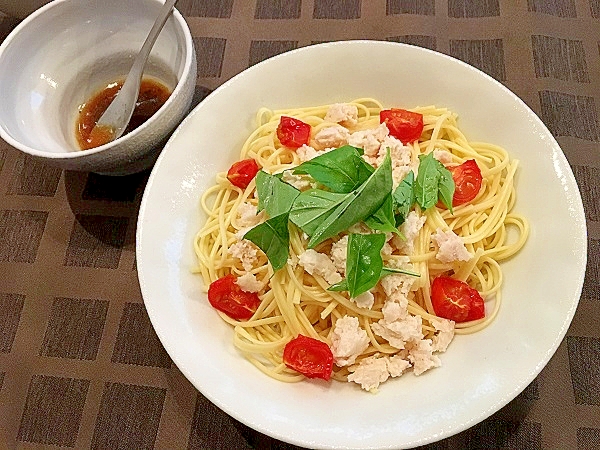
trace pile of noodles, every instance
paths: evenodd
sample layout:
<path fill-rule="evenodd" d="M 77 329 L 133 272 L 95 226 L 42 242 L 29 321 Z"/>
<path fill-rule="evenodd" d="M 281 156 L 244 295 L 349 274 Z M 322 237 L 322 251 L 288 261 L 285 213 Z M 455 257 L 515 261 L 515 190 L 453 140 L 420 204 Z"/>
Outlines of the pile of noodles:
<path fill-rule="evenodd" d="M 394 249 L 390 255 L 383 255 L 385 266 L 399 267 L 409 259 L 411 270 L 420 273 L 409 294 L 408 313 L 422 316 L 424 337 L 432 336 L 435 330 L 430 321 L 436 317 L 432 306 L 430 288 L 432 280 L 441 273 L 465 281 L 480 292 L 486 303 L 486 318 L 456 325 L 456 334 L 474 333 L 492 322 L 501 306 L 503 277 L 500 263 L 514 255 L 525 243 L 528 233 L 528 224 L 525 218 L 513 211 L 516 197 L 515 182 L 518 161 L 512 160 L 504 149 L 490 143 L 469 142 L 457 126 L 457 115 L 446 109 L 431 106 L 410 109 L 423 115 L 425 126 L 421 138 L 410 145 L 413 161 L 418 161 L 418 155 L 441 149 L 452 153 L 452 163 L 459 164 L 469 159 L 475 159 L 483 174 L 483 185 L 477 197 L 471 202 L 454 208 L 453 212 L 435 207 L 417 212 L 427 218 L 414 241 L 414 250 L 407 256 Z M 294 263 L 307 247 L 307 238 L 301 230 L 290 223 L 290 264 L 274 273 L 265 255 L 259 249 L 258 258 L 251 271 L 265 287 L 258 293 L 263 303 L 249 321 L 236 321 L 221 313 L 221 317 L 233 326 L 235 346 L 255 365 L 270 376 L 283 381 L 297 381 L 305 377 L 286 367 L 282 360 L 283 346 L 298 333 L 328 342 L 336 321 L 346 315 L 357 317 L 370 339 L 370 344 L 356 362 L 374 354 L 394 355 L 399 351 L 371 331 L 371 325 L 382 318 L 382 308 L 386 299 L 381 287 L 375 287 L 375 303 L 371 309 L 360 308 L 348 298 L 348 292 L 328 292 L 329 284 L 321 277 L 308 274 L 301 265 Z M 254 180 L 244 191 L 233 186 L 222 172 L 216 175 L 216 184 L 205 192 L 201 200 L 201 207 L 207 217 L 205 225 L 197 234 L 194 245 L 198 260 L 197 272 L 201 274 L 207 289 L 211 282 L 230 273 L 240 276 L 246 273 L 239 260 L 228 253 L 229 247 L 240 239 L 238 207 L 245 201 L 257 205 Z M 281 146 L 275 134 L 281 115 L 295 117 L 311 125 L 313 137 L 320 129 L 334 125 L 323 120 L 330 105 L 316 107 L 275 111 L 261 109 L 257 116 L 258 126 L 241 148 L 239 159 L 254 158 L 266 172 L 277 173 L 301 164 L 295 150 Z M 437 258 L 431 236 L 437 229 L 455 231 L 473 257 L 467 262 L 442 263 Z M 349 128 L 350 132 L 376 128 L 379 124 L 379 115 L 382 105 L 374 99 L 359 99 L 348 103 L 357 106 L 359 113 L 358 124 Z M 349 372 L 347 367 L 334 367 L 333 379 L 345 381 Z M 333 243 L 331 238 L 317 246 L 314 250 L 327 253 Z"/>

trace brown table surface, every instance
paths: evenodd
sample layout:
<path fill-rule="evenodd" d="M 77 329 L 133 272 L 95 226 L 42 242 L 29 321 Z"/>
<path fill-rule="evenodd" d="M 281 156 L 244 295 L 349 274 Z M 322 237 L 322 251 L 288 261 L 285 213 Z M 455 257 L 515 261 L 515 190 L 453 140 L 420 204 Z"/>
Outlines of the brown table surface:
<path fill-rule="evenodd" d="M 148 172 L 120 178 L 62 171 L 35 162 L 0 142 L 0 443 L 9 448 L 57 448 L 137 449 L 152 448 L 176 449 L 297 448 L 253 431 L 216 408 L 185 379 L 163 349 L 149 321 L 139 289 L 135 261 L 135 233 L 137 213 Z M 198 56 L 197 103 L 217 86 L 249 66 L 272 55 L 316 42 L 362 38 L 408 42 L 450 54 L 486 71 L 520 96 L 542 119 L 557 138 L 572 167 L 582 193 L 588 226 L 588 266 L 580 304 L 568 333 L 552 359 L 530 386 L 502 410 L 469 430 L 424 448 L 436 449 L 489 448 L 524 449 L 600 449 L 600 0 L 179 0 L 178 7 L 190 24 Z M 3 38 L 18 21 L 0 14 L 0 33 Z"/>

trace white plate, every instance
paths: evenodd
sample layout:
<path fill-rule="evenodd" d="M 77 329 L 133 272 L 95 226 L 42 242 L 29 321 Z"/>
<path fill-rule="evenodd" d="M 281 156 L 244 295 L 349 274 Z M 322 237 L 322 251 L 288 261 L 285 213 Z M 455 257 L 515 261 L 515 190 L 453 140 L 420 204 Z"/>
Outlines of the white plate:
<path fill-rule="evenodd" d="M 586 231 L 582 201 L 573 175 L 561 148 L 537 116 L 508 89 L 473 67 L 439 53 L 402 44 L 368 41 L 346 41 L 302 48 L 264 61 L 225 83 L 198 105 L 173 135 L 156 164 L 144 194 L 138 222 L 137 261 L 143 300 L 160 340 L 177 366 L 199 391 L 225 412 L 256 430 L 289 443 L 312 448 L 406 448 L 437 441 L 475 425 L 512 400 L 535 378 L 559 346 L 573 317 L 580 296 L 586 264 Z M 408 374 L 382 384 L 379 394 L 368 394 L 353 383 L 304 382 L 289 384 L 272 380 L 246 361 L 232 345 L 232 332 L 209 305 L 201 290 L 201 279 L 189 271 L 196 264 L 191 240 L 204 221 L 198 206 L 201 193 L 214 183 L 215 172 L 226 170 L 239 156 L 240 146 L 255 126 L 255 113 L 262 105 L 273 109 L 347 101 L 366 96 L 377 98 L 387 106 L 410 107 L 432 104 L 447 107 L 459 114 L 459 124 L 471 140 L 483 140 L 501 145 L 521 161 L 516 210 L 529 218 L 532 232 L 524 249 L 512 260 L 504 264 L 503 305 L 494 324 L 474 335 L 457 337 L 442 358 L 443 366 L 418 377 Z"/>

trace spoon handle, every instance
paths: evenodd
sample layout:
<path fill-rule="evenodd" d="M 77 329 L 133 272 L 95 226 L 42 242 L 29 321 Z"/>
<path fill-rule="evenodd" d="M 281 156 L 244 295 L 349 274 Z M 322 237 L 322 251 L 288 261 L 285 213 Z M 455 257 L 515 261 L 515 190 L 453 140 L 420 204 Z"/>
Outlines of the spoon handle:
<path fill-rule="evenodd" d="M 130 74 L 139 72 L 141 77 L 146 61 L 155 42 L 171 12 L 177 0 L 166 0 L 160 11 L 158 16 L 145 41 L 130 70 Z M 139 80 L 138 82 L 138 90 L 139 88 Z"/>
<path fill-rule="evenodd" d="M 126 128 L 132 116 L 138 95 L 145 64 L 155 42 L 171 12 L 177 0 L 166 0 L 159 13 L 154 23 L 139 52 L 136 56 L 123 85 L 116 96 L 97 122 L 96 127 L 109 128 L 112 132 L 112 140 L 116 139 L 122 135 Z"/>

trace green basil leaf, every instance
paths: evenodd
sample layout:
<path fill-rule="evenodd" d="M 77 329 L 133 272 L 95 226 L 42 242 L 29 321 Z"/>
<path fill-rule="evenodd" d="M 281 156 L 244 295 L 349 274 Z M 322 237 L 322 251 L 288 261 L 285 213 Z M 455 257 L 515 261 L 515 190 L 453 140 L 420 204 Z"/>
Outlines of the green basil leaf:
<path fill-rule="evenodd" d="M 380 233 L 374 234 L 350 234 L 348 241 L 348 252 L 346 264 L 346 271 L 349 296 L 354 298 L 374 287 L 378 283 L 383 266 L 383 261 L 381 255 L 381 250 L 386 241 L 385 235 Z"/>
<path fill-rule="evenodd" d="M 302 205 L 303 192 L 298 196 L 290 212 L 290 220 L 297 225 L 310 236 L 308 247 L 312 248 L 327 239 L 347 229 L 352 225 L 364 220 L 380 208 L 392 188 L 392 181 L 391 160 L 389 150 L 382 163 L 361 186 L 340 198 L 336 204 L 332 204 L 328 211 L 322 211 L 320 217 L 321 221 L 315 229 L 310 232 L 303 228 L 299 223 L 299 213 L 305 213 L 305 208 L 297 209 L 297 203 Z"/>
<path fill-rule="evenodd" d="M 290 220 L 306 233 L 310 236 L 314 233 L 327 217 L 342 203 L 352 201 L 352 197 L 347 194 L 329 192 L 318 189 L 310 189 L 301 193 L 294 201 L 290 211 Z"/>
<path fill-rule="evenodd" d="M 360 157 L 357 164 L 358 166 L 358 170 L 357 179 L 363 183 L 371 176 L 376 169 L 372 165 L 367 162 L 361 157 Z M 362 156 L 362 148 L 361 151 Z"/>
<path fill-rule="evenodd" d="M 371 166 L 362 159 L 362 150 L 348 145 L 346 145 L 337 149 L 327 152 L 301 164 L 294 169 L 293 174 L 308 174 L 315 180 L 332 191 L 340 193 L 347 193 L 352 191 L 365 182 L 374 170 Z"/>
<path fill-rule="evenodd" d="M 453 197 L 455 189 L 455 184 L 453 180 L 451 172 L 445 167 L 440 163 L 438 169 L 440 173 L 439 186 L 438 184 L 439 194 L 439 198 L 443 204 L 447 207 L 451 214 L 453 213 L 452 204 Z"/>
<path fill-rule="evenodd" d="M 399 231 L 395 225 L 394 206 L 392 195 L 390 193 L 384 201 L 380 208 L 364 220 L 365 224 L 374 230 L 384 232 L 384 233 L 389 232 L 399 234 Z"/>
<path fill-rule="evenodd" d="M 394 202 L 394 208 L 396 212 L 396 226 L 400 225 L 405 221 L 407 216 L 416 200 L 413 187 L 414 185 L 414 172 L 410 170 L 392 194 Z"/>
<path fill-rule="evenodd" d="M 265 209 L 269 217 L 273 218 L 282 214 L 288 213 L 294 200 L 301 193 L 297 189 L 281 180 L 277 175 L 272 175 L 260 170 L 256 176 L 256 182 L 258 198 L 258 211 Z"/>
<path fill-rule="evenodd" d="M 440 201 L 452 212 L 452 199 L 454 194 L 455 186 L 452 176 L 449 170 L 444 167 L 442 163 L 435 159 L 432 152 L 426 155 L 419 155 L 420 163 L 416 180 L 414 184 L 414 190 L 417 203 L 424 209 L 430 208 Z"/>
<path fill-rule="evenodd" d="M 424 210 L 433 206 L 438 202 L 438 197 L 440 173 L 438 165 L 442 165 L 433 156 L 433 152 L 426 155 L 419 155 L 420 162 L 416 179 L 414 185 L 414 190 L 416 201 L 421 207 Z"/>
<path fill-rule="evenodd" d="M 244 239 L 250 240 L 262 250 L 267 256 L 272 266 L 274 271 L 281 269 L 287 262 L 289 255 L 289 232 L 288 225 L 289 215 L 286 213 L 271 218 L 264 222 L 254 227 L 244 234 Z"/>

